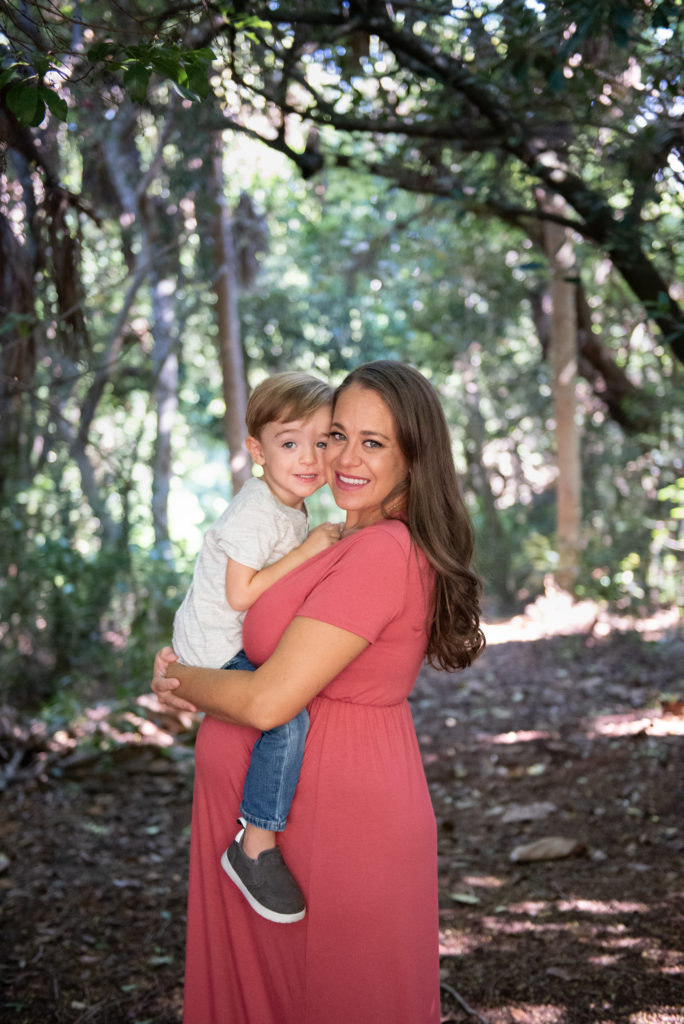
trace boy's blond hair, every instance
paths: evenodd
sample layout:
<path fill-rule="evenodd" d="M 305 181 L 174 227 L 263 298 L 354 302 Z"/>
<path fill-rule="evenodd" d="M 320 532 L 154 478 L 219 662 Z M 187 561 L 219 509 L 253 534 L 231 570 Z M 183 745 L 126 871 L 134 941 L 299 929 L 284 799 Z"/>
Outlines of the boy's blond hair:
<path fill-rule="evenodd" d="M 270 422 L 288 422 L 296 420 L 307 420 L 322 406 L 332 403 L 333 389 L 327 383 L 305 373 L 293 371 L 276 374 L 261 382 L 249 396 L 246 414 L 246 424 L 249 435 L 258 439 L 265 425 Z"/>

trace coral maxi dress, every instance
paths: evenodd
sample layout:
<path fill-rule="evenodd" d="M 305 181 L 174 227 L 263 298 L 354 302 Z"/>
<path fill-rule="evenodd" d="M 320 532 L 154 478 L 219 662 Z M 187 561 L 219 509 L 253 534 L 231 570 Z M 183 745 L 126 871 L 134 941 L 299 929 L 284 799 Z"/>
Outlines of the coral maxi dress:
<path fill-rule="evenodd" d="M 285 859 L 306 895 L 307 914 L 301 922 L 285 925 L 268 922 L 255 913 L 220 868 L 220 855 L 234 837 L 244 778 L 257 731 L 205 718 L 198 734 L 192 830 L 184 1023 L 189 1024 L 437 1024 L 439 1014 L 436 828 L 407 698 L 423 661 L 426 644 L 425 603 L 431 580 L 425 559 L 413 550 L 405 524 L 387 520 L 353 534 L 303 564 L 268 590 L 254 605 L 245 621 L 244 648 L 256 664 L 268 658 L 292 617 L 301 615 L 330 623 L 370 640 L 369 646 L 310 703 L 311 724 L 300 779 L 285 831 L 278 837 Z"/>

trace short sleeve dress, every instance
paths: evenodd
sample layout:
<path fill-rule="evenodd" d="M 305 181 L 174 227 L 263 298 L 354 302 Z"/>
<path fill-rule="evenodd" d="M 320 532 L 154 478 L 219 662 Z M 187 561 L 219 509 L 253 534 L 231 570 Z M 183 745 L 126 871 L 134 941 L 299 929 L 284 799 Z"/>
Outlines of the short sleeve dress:
<path fill-rule="evenodd" d="M 267 590 L 248 613 L 243 636 L 246 653 L 257 664 L 268 658 L 291 619 L 300 615 L 330 623 L 367 639 L 370 645 L 309 704 L 311 723 L 299 782 L 286 828 L 278 837 L 286 861 L 306 896 L 307 914 L 300 923 L 274 924 L 256 915 L 221 869 L 219 856 L 235 836 L 242 788 L 257 731 L 205 717 L 198 733 L 191 847 L 184 1024 L 437 1024 L 439 1018 L 437 867 L 435 821 L 407 698 L 424 660 L 426 607 L 433 586 L 426 560 L 412 545 L 406 525 L 396 520 L 368 526 L 314 557 Z"/>

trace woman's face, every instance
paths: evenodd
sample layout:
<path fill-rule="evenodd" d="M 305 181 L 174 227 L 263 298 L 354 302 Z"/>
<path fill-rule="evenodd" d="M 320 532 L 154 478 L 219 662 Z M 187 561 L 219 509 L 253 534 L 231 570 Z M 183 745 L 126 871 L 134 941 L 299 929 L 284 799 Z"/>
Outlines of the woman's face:
<path fill-rule="evenodd" d="M 383 399 L 375 391 L 353 383 L 339 395 L 333 413 L 328 451 L 328 479 L 336 504 L 347 512 L 347 526 L 364 526 L 382 519 L 382 503 L 396 485 L 405 480 L 408 472 L 407 462 L 399 446 L 394 419 Z"/>

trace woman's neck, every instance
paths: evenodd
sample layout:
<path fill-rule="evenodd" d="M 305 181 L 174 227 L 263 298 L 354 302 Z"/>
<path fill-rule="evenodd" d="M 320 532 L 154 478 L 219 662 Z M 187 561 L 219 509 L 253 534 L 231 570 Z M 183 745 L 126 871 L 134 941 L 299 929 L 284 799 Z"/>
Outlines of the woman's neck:
<path fill-rule="evenodd" d="M 354 532 L 366 527 L 382 521 L 383 517 L 381 513 L 373 514 L 366 516 L 361 513 L 348 513 L 345 522 L 344 528 L 341 535 L 345 537 Z"/>

